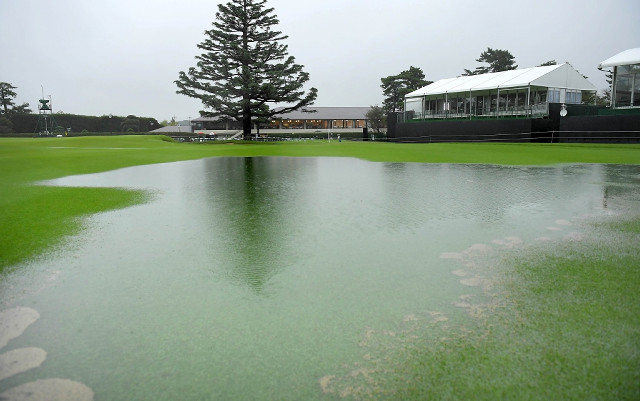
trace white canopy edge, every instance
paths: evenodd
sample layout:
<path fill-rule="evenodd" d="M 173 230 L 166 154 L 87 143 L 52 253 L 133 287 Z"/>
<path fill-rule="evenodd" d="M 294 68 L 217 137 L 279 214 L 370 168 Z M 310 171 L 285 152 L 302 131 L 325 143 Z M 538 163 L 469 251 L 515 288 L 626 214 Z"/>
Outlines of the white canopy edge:
<path fill-rule="evenodd" d="M 558 65 L 535 67 L 476 75 L 442 79 L 408 94 L 404 97 L 409 98 L 450 93 L 464 93 L 483 90 L 518 88 L 532 86 L 590 91 L 594 91 L 598 89 L 568 63 L 558 64 Z"/>
<path fill-rule="evenodd" d="M 618 66 L 623 65 L 640 64 L 640 48 L 632 48 L 619 53 L 601 62 L 598 66 L 599 69 L 610 67 Z"/>

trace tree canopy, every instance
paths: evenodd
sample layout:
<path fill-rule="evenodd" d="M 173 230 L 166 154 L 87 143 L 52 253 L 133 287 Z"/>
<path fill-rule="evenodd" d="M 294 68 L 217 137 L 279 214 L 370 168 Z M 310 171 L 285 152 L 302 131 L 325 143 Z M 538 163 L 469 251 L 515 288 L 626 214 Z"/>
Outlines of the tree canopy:
<path fill-rule="evenodd" d="M 406 94 L 423 87 L 433 82 L 425 80 L 425 75 L 421 68 L 412 66 L 407 70 L 403 71 L 396 75 L 392 75 L 381 79 L 384 98 L 383 107 L 386 112 L 402 111 L 404 108 L 404 98 Z"/>
<path fill-rule="evenodd" d="M 9 83 L 5 82 L 0 82 L 0 105 L 2 108 L 1 112 L 6 115 L 9 112 L 10 108 L 14 106 L 14 100 L 17 95 L 15 91 L 16 87 Z"/>
<path fill-rule="evenodd" d="M 386 119 L 385 112 L 383 108 L 377 105 L 371 106 L 369 111 L 365 115 L 373 131 L 380 135 L 382 129 L 386 124 Z"/>
<path fill-rule="evenodd" d="M 305 93 L 304 85 L 309 81 L 309 74 L 303 70 L 303 65 L 296 64 L 294 56 L 288 56 L 288 46 L 281 42 L 289 37 L 274 28 L 279 22 L 273 8 L 266 8 L 267 0 L 232 0 L 228 3 L 218 5 L 218 11 L 212 24 L 213 28 L 205 32 L 205 40 L 197 46 L 204 52 L 196 57 L 197 64 L 186 72 L 180 71 L 179 78 L 175 82 L 179 89 L 177 93 L 200 99 L 205 109 L 200 115 L 242 121 L 245 139 L 250 136 L 253 121 L 266 119 L 275 115 L 295 110 L 313 104 L 317 96 L 317 89 L 311 88 Z M 283 105 L 275 110 L 269 106 L 273 104 Z"/>
<path fill-rule="evenodd" d="M 511 70 L 517 69 L 518 65 L 516 65 L 514 56 L 508 50 L 494 49 L 489 47 L 486 51 L 482 52 L 476 62 L 489 64 L 476 67 L 473 71 L 465 69 L 463 75 L 477 75 L 487 73 Z"/>
<path fill-rule="evenodd" d="M 9 83 L 5 82 L 0 82 L 0 115 L 21 114 L 25 114 L 33 112 L 29 107 L 29 103 L 24 103 L 20 105 L 16 105 L 14 100 L 18 94 L 15 91 L 16 87 Z"/>

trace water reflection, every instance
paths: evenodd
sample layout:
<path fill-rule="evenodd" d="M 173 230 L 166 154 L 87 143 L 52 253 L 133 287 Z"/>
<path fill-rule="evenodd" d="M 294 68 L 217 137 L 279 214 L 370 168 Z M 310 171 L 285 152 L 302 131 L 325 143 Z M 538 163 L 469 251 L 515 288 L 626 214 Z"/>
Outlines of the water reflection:
<path fill-rule="evenodd" d="M 295 230 L 291 224 L 297 218 L 296 207 L 299 177 L 304 174 L 307 164 L 298 159 L 280 158 L 231 158 L 227 159 L 210 159 L 203 162 L 204 173 L 203 210 L 210 225 L 212 238 L 217 238 L 218 246 L 210 257 L 227 270 L 229 279 L 246 285 L 257 293 L 261 293 L 269 279 L 291 262 L 290 248 L 285 245 L 294 240 Z"/>
<path fill-rule="evenodd" d="M 210 399 L 214 393 L 221 399 L 327 399 L 317 381 L 361 357 L 367 333 L 383 332 L 397 322 L 414 321 L 421 316 L 436 316 L 439 322 L 457 312 L 453 304 L 472 292 L 473 277 L 458 276 L 460 264 L 440 255 L 458 256 L 511 243 L 528 243 L 542 236 L 559 239 L 570 234 L 571 223 L 590 217 L 640 211 L 640 166 L 577 165 L 545 167 L 518 167 L 376 163 L 343 158 L 214 158 L 205 160 L 137 167 L 93 175 L 69 177 L 52 181 L 50 185 L 131 187 L 152 190 L 156 195 L 150 203 L 87 218 L 87 229 L 60 252 L 20 268 L 0 282 L 1 307 L 30 306 L 42 316 L 24 335 L 23 346 L 38 346 L 52 355 L 44 365 L 30 375 L 7 379 L 6 387 L 53 377 L 73 377 L 92 388 L 98 399 Z"/>

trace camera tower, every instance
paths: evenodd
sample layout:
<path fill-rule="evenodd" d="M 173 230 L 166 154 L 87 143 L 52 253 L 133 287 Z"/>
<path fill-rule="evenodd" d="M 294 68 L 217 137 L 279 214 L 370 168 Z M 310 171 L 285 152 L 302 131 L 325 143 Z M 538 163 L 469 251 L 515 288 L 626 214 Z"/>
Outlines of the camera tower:
<path fill-rule="evenodd" d="M 35 131 L 41 135 L 50 135 L 53 131 L 55 127 L 55 123 L 52 112 L 51 101 L 50 95 L 48 100 L 44 98 L 44 90 L 42 96 L 43 97 L 39 101 L 38 109 L 39 113 L 37 126 Z"/>

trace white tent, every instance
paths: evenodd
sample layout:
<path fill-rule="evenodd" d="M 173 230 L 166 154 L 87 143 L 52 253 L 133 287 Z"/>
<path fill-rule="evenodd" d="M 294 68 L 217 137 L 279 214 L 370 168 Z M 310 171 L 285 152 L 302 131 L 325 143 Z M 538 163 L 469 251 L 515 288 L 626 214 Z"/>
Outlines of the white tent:
<path fill-rule="evenodd" d="M 537 67 L 468 76 L 462 76 L 455 78 L 442 79 L 406 95 L 406 98 L 410 98 L 451 93 L 465 93 L 496 89 L 521 88 L 534 86 L 541 87 L 586 91 L 597 91 L 596 87 L 592 84 L 568 63 L 556 65 Z"/>
<path fill-rule="evenodd" d="M 601 62 L 598 67 L 600 69 L 611 68 L 613 72 L 613 77 L 611 99 L 611 106 L 614 108 L 636 108 L 640 107 L 640 48 L 632 48 L 619 53 Z"/>
<path fill-rule="evenodd" d="M 602 69 L 603 68 L 625 65 L 640 64 L 640 48 L 633 48 L 624 51 L 613 56 L 603 61 L 599 64 L 598 68 Z"/>

